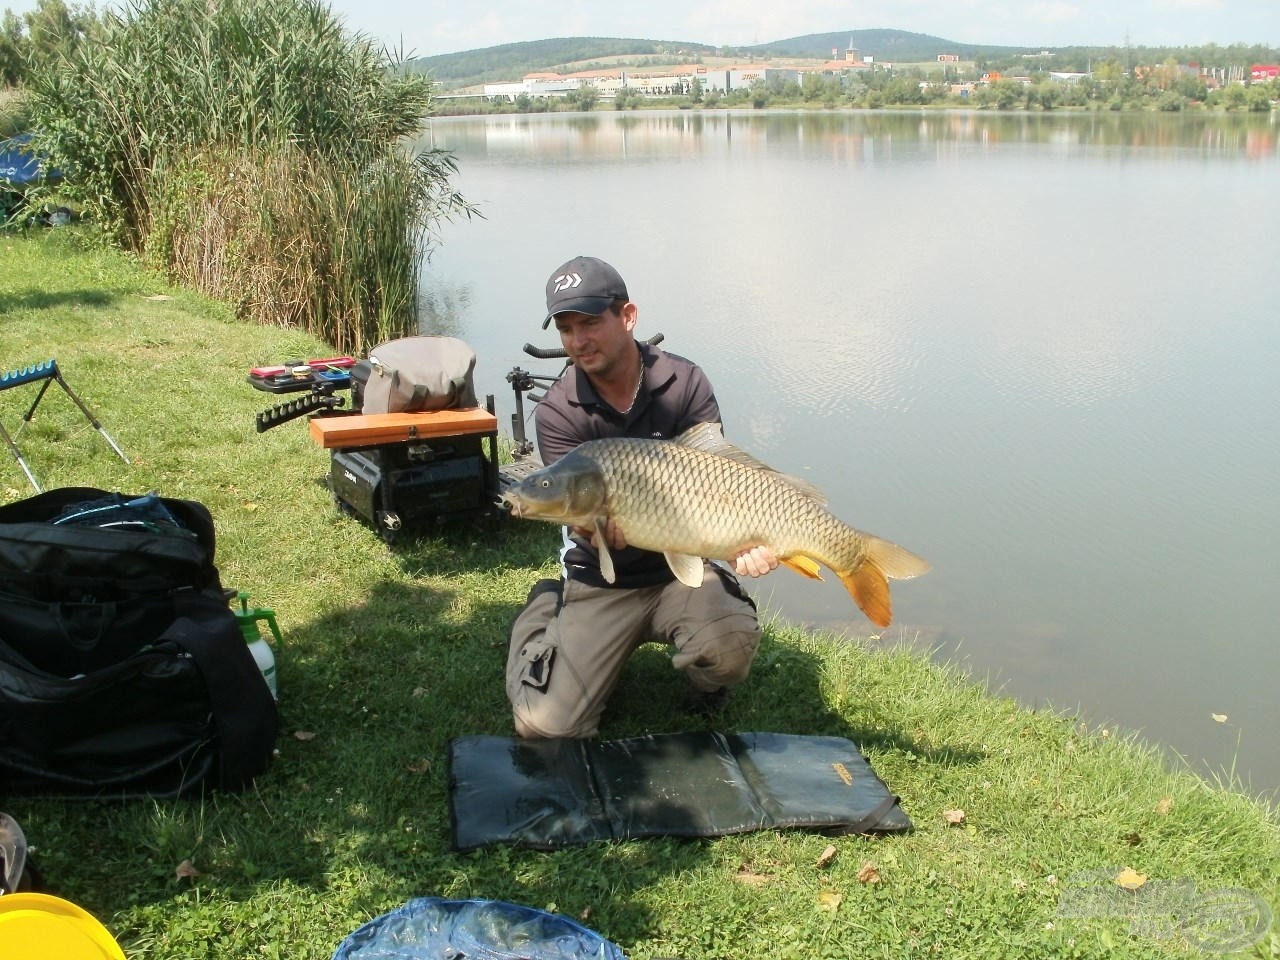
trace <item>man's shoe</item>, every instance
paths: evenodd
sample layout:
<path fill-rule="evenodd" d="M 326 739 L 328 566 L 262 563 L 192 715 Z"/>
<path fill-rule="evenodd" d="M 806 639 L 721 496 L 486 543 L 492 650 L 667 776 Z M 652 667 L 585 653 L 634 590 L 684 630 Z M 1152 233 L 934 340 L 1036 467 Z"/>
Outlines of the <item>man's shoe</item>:
<path fill-rule="evenodd" d="M 686 712 L 709 720 L 719 714 L 727 703 L 731 692 L 729 687 L 720 687 L 710 691 L 703 691 L 690 687 L 686 694 L 684 702 L 684 708 Z"/>

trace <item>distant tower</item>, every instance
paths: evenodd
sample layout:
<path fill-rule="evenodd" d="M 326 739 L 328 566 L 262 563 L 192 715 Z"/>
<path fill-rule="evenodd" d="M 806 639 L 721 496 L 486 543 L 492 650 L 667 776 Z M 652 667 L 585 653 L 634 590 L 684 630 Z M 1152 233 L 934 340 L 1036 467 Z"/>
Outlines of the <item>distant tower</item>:
<path fill-rule="evenodd" d="M 850 64 L 858 62 L 858 51 L 853 45 L 853 39 L 851 35 L 845 54 L 845 62 Z"/>

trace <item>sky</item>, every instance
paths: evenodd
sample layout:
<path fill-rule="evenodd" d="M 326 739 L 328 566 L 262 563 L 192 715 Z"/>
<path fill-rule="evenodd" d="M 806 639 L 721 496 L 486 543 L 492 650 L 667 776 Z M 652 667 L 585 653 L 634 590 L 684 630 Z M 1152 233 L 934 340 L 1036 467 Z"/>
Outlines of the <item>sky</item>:
<path fill-rule="evenodd" d="M 1241 43 L 1280 47 L 1280 0 L 784 0 L 629 0 L 607 3 L 592 0 L 331 0 L 330 7 L 352 31 L 362 33 L 407 57 L 451 53 L 515 42 L 578 36 L 638 38 L 739 46 L 770 42 L 808 34 L 884 28 L 927 34 L 960 43 L 1006 45 L 1033 48 L 1076 45 L 1121 46 L 1190 46 Z M 19 14 L 35 8 L 38 0 L 0 0 L 0 6 Z M 70 5 L 87 4 L 90 0 L 69 0 Z"/>

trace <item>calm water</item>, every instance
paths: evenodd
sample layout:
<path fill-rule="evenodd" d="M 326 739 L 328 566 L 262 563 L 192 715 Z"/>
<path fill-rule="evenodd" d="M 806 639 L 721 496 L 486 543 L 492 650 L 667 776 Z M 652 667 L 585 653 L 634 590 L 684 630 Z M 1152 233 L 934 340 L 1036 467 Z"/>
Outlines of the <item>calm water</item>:
<path fill-rule="evenodd" d="M 1280 124 L 1268 118 L 995 117 L 983 114 L 603 114 L 434 120 L 427 138 L 460 159 L 459 187 L 487 218 L 448 226 L 423 280 L 434 329 L 462 336 L 478 351 L 478 389 L 495 395 L 504 424 L 514 407 L 505 374 L 514 366 L 551 371 L 521 353 L 522 343 L 555 344 L 540 328 L 544 279 L 556 264 L 584 252 L 617 264 L 640 308 L 640 335 L 664 332 L 668 349 L 698 359 L 715 382 L 730 437 L 771 464 L 817 482 L 843 519 L 906 545 L 935 563 L 928 577 L 894 586 L 896 622 L 885 635 L 935 648 L 1026 703 L 1080 711 L 1094 723 L 1139 731 L 1208 773 L 1232 769 L 1257 792 L 1280 788 L 1280 591 L 1276 557 L 1280 542 L 1280 324 L 1276 300 L 1280 246 Z M 780 570 L 755 588 L 760 601 L 786 618 L 865 635 L 869 627 L 837 582 L 816 584 Z"/>

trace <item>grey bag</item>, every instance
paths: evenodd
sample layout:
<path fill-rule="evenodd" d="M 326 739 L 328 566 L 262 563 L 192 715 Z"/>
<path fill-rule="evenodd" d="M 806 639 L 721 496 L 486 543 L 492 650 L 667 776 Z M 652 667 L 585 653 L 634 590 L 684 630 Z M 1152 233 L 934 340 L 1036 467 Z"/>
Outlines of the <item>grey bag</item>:
<path fill-rule="evenodd" d="M 412 412 L 478 406 L 473 383 L 473 373 L 476 360 L 474 351 L 463 341 L 452 337 L 418 336 L 388 341 L 374 348 L 369 355 L 367 380 L 362 389 L 361 414 Z"/>

